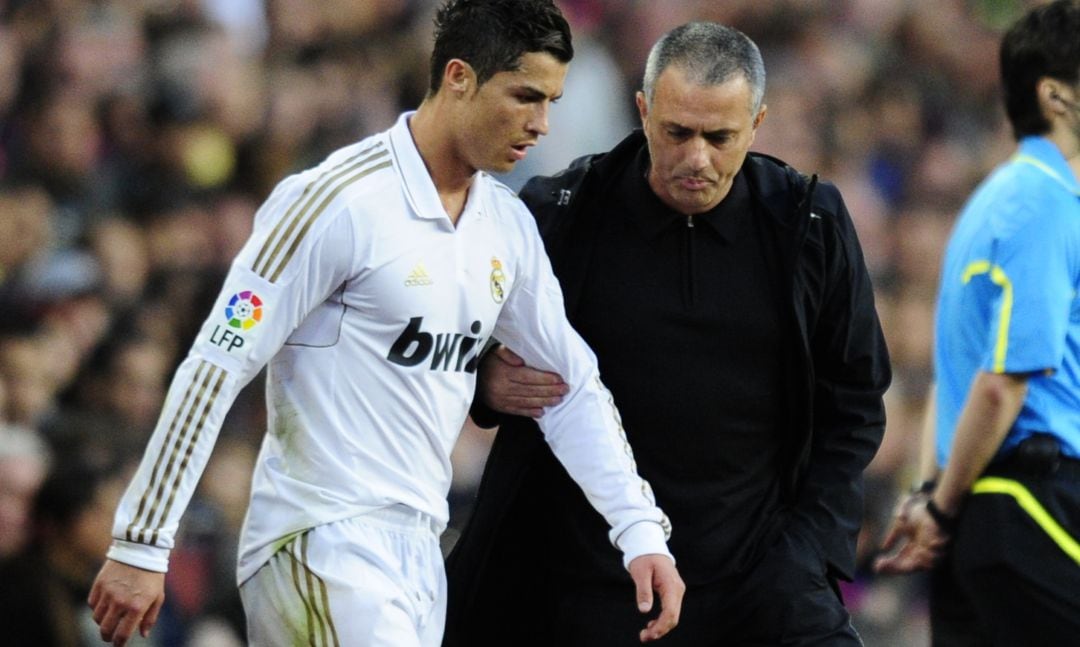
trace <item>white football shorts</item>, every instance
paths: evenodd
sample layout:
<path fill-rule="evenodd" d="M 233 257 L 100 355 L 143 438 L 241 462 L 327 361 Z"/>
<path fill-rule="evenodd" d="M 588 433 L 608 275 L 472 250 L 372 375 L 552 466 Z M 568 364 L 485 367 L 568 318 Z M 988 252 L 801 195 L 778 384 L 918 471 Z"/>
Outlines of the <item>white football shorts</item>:
<path fill-rule="evenodd" d="M 288 540 L 240 589 L 247 619 L 249 644 L 256 646 L 291 647 L 302 644 L 317 647 L 440 647 L 446 614 L 446 583 L 444 565 L 435 526 L 430 517 L 404 505 L 395 505 L 345 520 L 318 526 Z"/>

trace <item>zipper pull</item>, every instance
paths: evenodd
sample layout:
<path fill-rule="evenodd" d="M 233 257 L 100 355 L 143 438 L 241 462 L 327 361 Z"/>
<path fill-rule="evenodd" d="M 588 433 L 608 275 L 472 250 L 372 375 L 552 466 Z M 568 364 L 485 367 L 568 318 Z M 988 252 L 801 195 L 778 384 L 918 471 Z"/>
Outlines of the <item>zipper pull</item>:
<path fill-rule="evenodd" d="M 694 228 L 693 217 L 688 215 L 687 218 L 687 224 L 688 228 Z"/>

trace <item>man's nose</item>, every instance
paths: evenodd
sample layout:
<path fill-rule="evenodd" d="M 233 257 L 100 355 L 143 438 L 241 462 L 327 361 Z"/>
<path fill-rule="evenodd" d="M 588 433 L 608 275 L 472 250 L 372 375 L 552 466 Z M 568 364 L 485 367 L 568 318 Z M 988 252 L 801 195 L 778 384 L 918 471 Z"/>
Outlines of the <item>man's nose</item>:
<path fill-rule="evenodd" d="M 547 101 L 537 104 L 537 108 L 528 123 L 526 127 L 529 132 L 534 133 L 539 136 L 543 136 L 547 134 L 549 130 L 549 106 Z"/>
<path fill-rule="evenodd" d="M 701 170 L 707 167 L 709 159 L 707 142 L 701 137 L 693 137 L 687 142 L 686 161 L 688 165 L 695 170 Z"/>

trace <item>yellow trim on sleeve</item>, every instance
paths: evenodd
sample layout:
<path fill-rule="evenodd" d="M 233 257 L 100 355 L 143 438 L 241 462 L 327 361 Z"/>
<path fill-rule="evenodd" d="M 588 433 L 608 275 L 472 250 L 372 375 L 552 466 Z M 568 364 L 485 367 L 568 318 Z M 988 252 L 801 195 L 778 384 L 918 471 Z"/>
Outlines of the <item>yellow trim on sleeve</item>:
<path fill-rule="evenodd" d="M 1003 292 L 1000 316 L 1000 323 L 994 351 L 993 373 L 1004 373 L 1008 344 L 1008 335 L 1013 304 L 1013 288 L 1010 280 L 1002 268 L 997 265 L 992 265 L 987 259 L 970 263 L 962 275 L 962 282 L 966 285 L 975 276 L 988 273 L 992 282 L 1001 287 Z"/>
<path fill-rule="evenodd" d="M 1015 480 L 998 477 L 985 477 L 976 481 L 972 488 L 972 494 L 1003 494 L 1013 497 L 1017 503 L 1047 534 L 1065 553 L 1080 565 L 1080 544 L 1058 523 L 1025 486 Z"/>

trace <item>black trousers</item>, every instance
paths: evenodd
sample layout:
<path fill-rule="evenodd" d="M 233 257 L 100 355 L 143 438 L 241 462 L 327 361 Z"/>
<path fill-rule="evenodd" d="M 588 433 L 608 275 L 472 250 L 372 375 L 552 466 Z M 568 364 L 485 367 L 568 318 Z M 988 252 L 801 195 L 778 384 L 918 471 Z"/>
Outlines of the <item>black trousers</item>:
<path fill-rule="evenodd" d="M 738 647 L 786 645 L 857 646 L 862 644 L 834 585 L 826 576 L 824 562 L 809 543 L 795 535 L 782 535 L 750 573 L 711 585 L 689 588 L 685 597 L 679 626 L 655 644 L 666 647 Z M 553 632 L 547 644 L 571 647 L 640 647 L 638 635 L 648 619 L 636 610 L 633 587 L 622 588 L 576 585 L 569 587 L 560 598 L 551 626 Z"/>
<path fill-rule="evenodd" d="M 1028 471 L 1008 467 L 989 470 L 965 503 L 949 553 L 931 576 L 931 628 L 934 647 L 1013 647 L 1063 645 L 1080 645 L 1080 554 L 1069 555 L 1080 543 L 1080 462 L 1064 461 L 1053 474 L 1033 475 Z"/>

